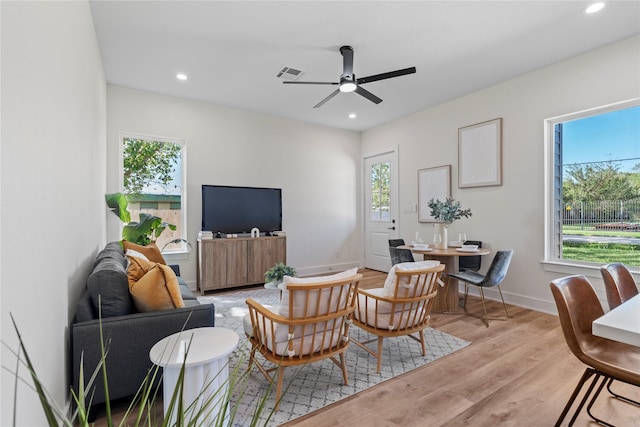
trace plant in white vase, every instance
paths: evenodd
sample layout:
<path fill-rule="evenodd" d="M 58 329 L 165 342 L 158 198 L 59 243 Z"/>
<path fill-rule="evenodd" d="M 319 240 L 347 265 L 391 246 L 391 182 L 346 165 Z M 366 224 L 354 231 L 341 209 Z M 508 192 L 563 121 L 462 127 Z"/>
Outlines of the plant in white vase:
<path fill-rule="evenodd" d="M 432 198 L 428 203 L 428 205 L 431 210 L 431 216 L 438 222 L 434 225 L 436 228 L 436 235 L 440 237 L 438 242 L 434 242 L 436 247 L 440 249 L 444 249 L 448 247 L 447 236 L 447 228 L 451 223 L 464 217 L 467 218 L 472 216 L 472 213 L 470 209 L 463 209 L 459 201 L 456 201 L 452 198 L 448 198 L 444 201 Z"/>

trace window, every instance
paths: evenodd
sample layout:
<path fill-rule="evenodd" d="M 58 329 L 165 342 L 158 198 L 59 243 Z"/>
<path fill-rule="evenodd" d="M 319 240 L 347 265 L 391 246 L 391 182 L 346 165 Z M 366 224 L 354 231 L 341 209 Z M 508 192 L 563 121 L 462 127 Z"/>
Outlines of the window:
<path fill-rule="evenodd" d="M 635 100 L 546 120 L 547 181 L 546 260 L 588 265 L 621 262 L 633 266 L 640 266 L 640 100 Z"/>
<path fill-rule="evenodd" d="M 372 197 L 370 211 L 370 221 L 382 221 L 386 222 L 390 221 L 390 164 L 387 162 L 372 164 L 371 171 L 371 193 Z"/>
<path fill-rule="evenodd" d="M 186 239 L 186 198 L 184 180 L 186 175 L 185 166 L 185 145 L 184 141 L 165 138 L 126 134 L 121 136 L 122 178 L 121 182 L 123 193 L 127 195 L 132 222 L 138 220 L 140 213 L 146 213 L 160 217 L 162 221 L 176 226 L 175 230 L 166 229 L 156 240 L 156 244 L 164 253 L 183 252 L 188 249 L 185 240 L 177 243 L 167 243 L 177 239 Z"/>

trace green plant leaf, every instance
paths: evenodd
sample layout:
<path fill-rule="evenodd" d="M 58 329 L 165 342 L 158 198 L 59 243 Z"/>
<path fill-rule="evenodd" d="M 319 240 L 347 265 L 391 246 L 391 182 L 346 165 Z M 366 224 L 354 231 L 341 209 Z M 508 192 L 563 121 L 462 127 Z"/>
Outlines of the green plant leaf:
<path fill-rule="evenodd" d="M 128 211 L 128 202 L 127 198 L 124 194 L 120 193 L 113 193 L 109 194 L 105 194 L 105 198 L 107 205 L 110 209 L 122 222 L 127 223 L 131 221 L 130 214 Z"/>

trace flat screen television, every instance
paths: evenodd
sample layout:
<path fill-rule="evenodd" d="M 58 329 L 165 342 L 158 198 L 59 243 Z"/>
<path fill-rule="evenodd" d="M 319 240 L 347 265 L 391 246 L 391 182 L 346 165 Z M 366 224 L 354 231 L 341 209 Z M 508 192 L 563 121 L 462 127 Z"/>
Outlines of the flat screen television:
<path fill-rule="evenodd" d="M 244 187 L 211 185 L 202 185 L 202 231 L 225 234 L 241 234 L 250 233 L 253 228 L 258 228 L 261 234 L 282 230 L 282 208 L 281 189 L 275 188 Z"/>

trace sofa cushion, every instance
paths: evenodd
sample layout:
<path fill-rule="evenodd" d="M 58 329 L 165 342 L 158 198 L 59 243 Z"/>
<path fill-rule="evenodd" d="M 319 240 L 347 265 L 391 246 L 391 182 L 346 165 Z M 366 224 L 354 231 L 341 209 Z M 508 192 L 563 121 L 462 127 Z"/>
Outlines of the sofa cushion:
<path fill-rule="evenodd" d="M 156 262 L 161 264 L 166 265 L 166 262 L 163 257 L 160 251 L 155 242 L 152 242 L 146 246 L 139 245 L 134 243 L 123 240 L 123 246 L 125 251 L 130 249 L 139 253 L 143 254 L 149 261 Z"/>
<path fill-rule="evenodd" d="M 165 265 L 148 261 L 138 257 L 129 257 L 130 265 L 128 271 L 129 290 L 134 301 L 136 308 L 141 312 L 171 309 L 185 306 L 178 281 L 177 277 L 171 268 Z"/>
<path fill-rule="evenodd" d="M 179 277 L 178 278 L 180 285 L 179 287 L 182 298 L 184 301 L 193 300 L 197 300 L 197 298 L 191 290 L 186 284 L 182 284 L 185 282 Z"/>
<path fill-rule="evenodd" d="M 129 292 L 127 273 L 125 269 L 126 261 L 122 250 L 110 244 L 98 254 L 95 265 L 87 281 L 87 287 L 95 313 L 100 314 L 103 318 L 124 315 L 131 313 L 134 309 L 133 302 Z"/>

